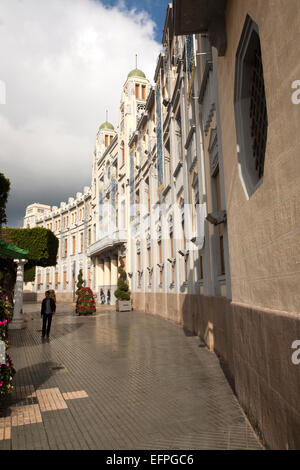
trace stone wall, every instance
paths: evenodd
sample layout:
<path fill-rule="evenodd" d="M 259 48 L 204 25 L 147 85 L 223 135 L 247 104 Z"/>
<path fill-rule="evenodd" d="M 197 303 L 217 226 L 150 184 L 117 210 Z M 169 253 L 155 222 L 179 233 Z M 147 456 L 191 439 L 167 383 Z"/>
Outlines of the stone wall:
<path fill-rule="evenodd" d="M 61 293 L 56 292 L 56 301 L 59 302 L 73 302 L 73 293 L 69 292 Z M 37 296 L 37 302 L 41 302 L 45 297 L 45 293 L 44 292 L 42 293 L 38 293 Z"/>
<path fill-rule="evenodd" d="M 300 106 L 292 103 L 292 82 L 300 79 L 299 40 L 300 9 L 298 0 L 276 0 L 276 2 L 255 0 L 229 0 L 226 13 L 227 29 L 227 47 L 226 56 L 218 58 L 219 93 L 228 225 L 230 264 L 233 302 L 252 305 L 262 308 L 299 313 L 300 297 L 300 246 L 299 242 L 300 184 L 299 135 Z M 247 200 L 239 175 L 234 107 L 235 62 L 236 54 L 247 13 L 257 23 L 260 35 L 268 116 L 268 134 L 263 182 L 253 195 Z"/>

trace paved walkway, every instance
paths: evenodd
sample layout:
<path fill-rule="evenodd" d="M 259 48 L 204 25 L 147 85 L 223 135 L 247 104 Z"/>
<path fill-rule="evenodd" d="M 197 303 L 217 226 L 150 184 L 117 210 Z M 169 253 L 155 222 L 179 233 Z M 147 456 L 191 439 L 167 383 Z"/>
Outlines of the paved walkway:
<path fill-rule="evenodd" d="M 41 320 L 38 312 L 40 306 L 27 304 L 24 311 L 28 313 L 28 328 L 20 331 L 10 331 L 11 353 L 17 373 L 14 379 L 15 391 L 4 409 L 0 410 L 0 449 L 113 449 L 257 449 L 261 447 L 228 384 L 214 354 L 199 346 L 199 338 L 186 336 L 180 327 L 161 318 L 137 312 L 119 313 L 112 310 L 102 310 L 91 316 L 73 316 L 71 304 L 57 304 L 57 314 L 53 320 L 50 340 L 41 340 Z"/>

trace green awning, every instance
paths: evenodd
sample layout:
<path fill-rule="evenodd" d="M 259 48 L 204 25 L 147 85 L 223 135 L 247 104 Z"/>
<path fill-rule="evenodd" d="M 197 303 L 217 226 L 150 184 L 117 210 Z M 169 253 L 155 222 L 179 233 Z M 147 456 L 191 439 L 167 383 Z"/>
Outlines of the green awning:
<path fill-rule="evenodd" d="M 24 259 L 27 259 L 29 251 L 25 250 L 22 249 L 14 245 L 1 240 L 0 241 L 0 258 Z"/>

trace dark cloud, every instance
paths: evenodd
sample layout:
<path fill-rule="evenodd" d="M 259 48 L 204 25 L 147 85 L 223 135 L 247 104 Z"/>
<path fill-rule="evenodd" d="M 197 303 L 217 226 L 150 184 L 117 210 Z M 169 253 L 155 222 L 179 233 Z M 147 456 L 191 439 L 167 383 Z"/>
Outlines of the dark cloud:
<path fill-rule="evenodd" d="M 82 191 L 84 186 L 89 186 L 91 181 L 91 167 L 96 136 L 99 126 L 105 119 L 105 110 L 109 108 L 109 119 L 115 126 L 118 121 L 119 105 L 122 88 L 128 73 L 133 68 L 135 53 L 139 55 L 139 65 L 151 81 L 160 47 L 154 39 L 154 24 L 148 15 L 140 11 L 130 12 L 124 6 L 107 9 L 101 3 L 88 0 L 53 0 L 46 2 L 39 0 L 0 0 L 0 18 L 5 18 L 0 28 L 0 52 L 1 62 L 0 79 L 6 83 L 6 105 L 0 104 L 0 169 L 11 181 L 11 189 L 7 209 L 9 226 L 19 225 L 28 204 L 38 202 L 56 205 Z"/>

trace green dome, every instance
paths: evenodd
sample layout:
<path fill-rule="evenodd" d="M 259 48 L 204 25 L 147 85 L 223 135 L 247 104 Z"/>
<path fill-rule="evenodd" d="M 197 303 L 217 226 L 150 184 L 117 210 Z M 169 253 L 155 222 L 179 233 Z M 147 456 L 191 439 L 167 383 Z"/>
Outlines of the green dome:
<path fill-rule="evenodd" d="M 133 77 L 139 77 L 146 78 L 145 74 L 140 70 L 139 69 L 135 69 L 133 70 L 128 74 L 128 78 Z"/>
<path fill-rule="evenodd" d="M 114 132 L 114 126 L 110 123 L 106 121 L 107 122 L 105 122 L 101 125 L 99 130 L 106 129 L 113 130 Z"/>

